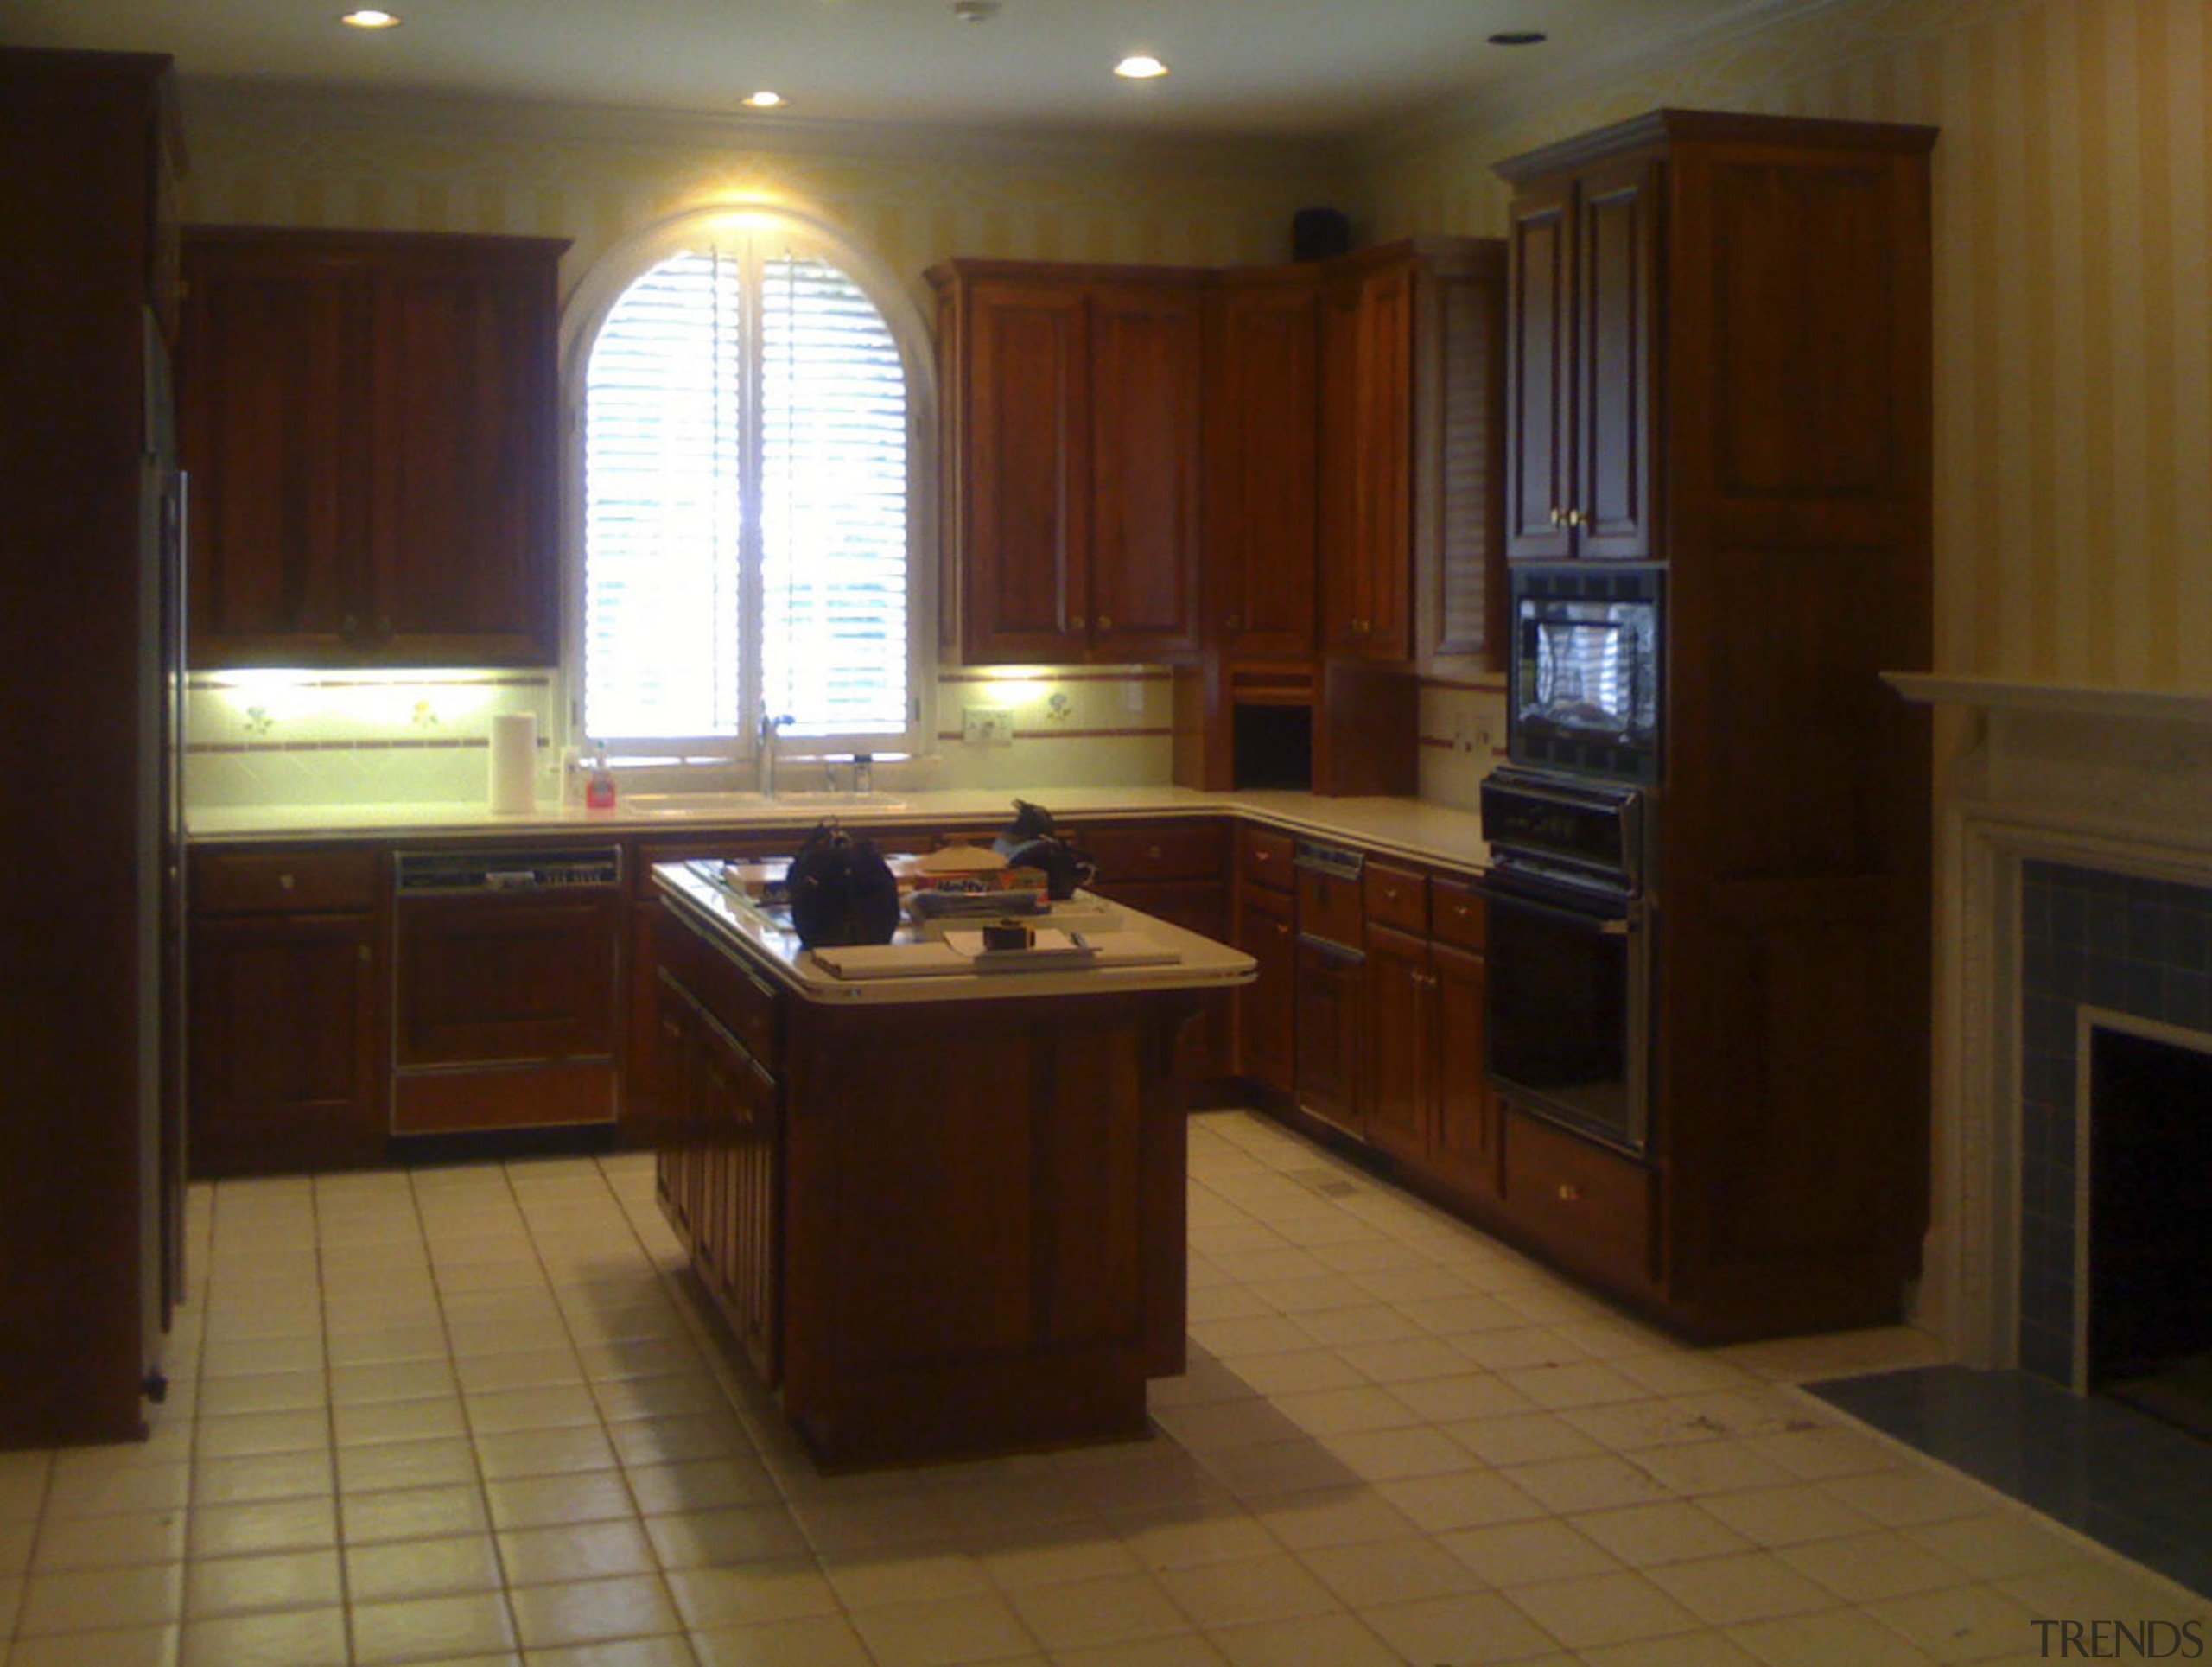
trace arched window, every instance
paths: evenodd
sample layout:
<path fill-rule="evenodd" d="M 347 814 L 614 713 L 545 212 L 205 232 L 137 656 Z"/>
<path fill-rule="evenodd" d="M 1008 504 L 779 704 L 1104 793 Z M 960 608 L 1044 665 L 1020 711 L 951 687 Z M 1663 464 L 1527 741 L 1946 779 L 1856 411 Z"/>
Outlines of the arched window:
<path fill-rule="evenodd" d="M 618 251 L 587 288 L 570 355 L 571 397 L 580 401 L 580 720 L 588 739 L 625 751 L 711 760 L 749 758 L 765 713 L 783 720 L 785 737 L 842 750 L 913 751 L 918 736 L 919 393 L 926 366 L 918 316 L 850 251 L 791 217 L 753 213 L 689 216 Z"/>

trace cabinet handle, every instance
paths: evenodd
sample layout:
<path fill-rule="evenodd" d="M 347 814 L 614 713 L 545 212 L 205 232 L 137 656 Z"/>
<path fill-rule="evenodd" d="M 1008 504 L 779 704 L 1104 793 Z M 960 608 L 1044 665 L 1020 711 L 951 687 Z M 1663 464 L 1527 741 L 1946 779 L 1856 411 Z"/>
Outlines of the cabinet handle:
<path fill-rule="evenodd" d="M 1566 512 L 1554 505 L 1549 511 L 1549 522 L 1551 525 L 1557 527 L 1567 525 Z"/>
<path fill-rule="evenodd" d="M 1570 527 L 1580 528 L 1587 525 L 1590 518 L 1586 512 L 1580 509 L 1567 511 L 1565 522 Z"/>
<path fill-rule="evenodd" d="M 1571 1205 L 1580 1201 L 1582 1195 L 1580 1187 L 1575 1183 L 1564 1181 L 1558 1184 L 1557 1197 L 1560 1202 Z"/>
<path fill-rule="evenodd" d="M 1114 621 L 1110 617 L 1101 615 L 1096 619 L 1096 629 L 1102 633 L 1110 633 L 1114 628 Z"/>
<path fill-rule="evenodd" d="M 357 960 L 363 965 L 369 965 L 373 960 L 373 948 L 367 945 L 357 945 Z"/>
<path fill-rule="evenodd" d="M 281 890 L 290 892 L 296 888 L 296 876 L 289 872 L 279 875 L 277 882 Z"/>
<path fill-rule="evenodd" d="M 1086 621 L 1084 616 L 1075 616 L 1071 622 L 1071 631 L 1075 633 L 1081 633 L 1086 630 Z"/>
<path fill-rule="evenodd" d="M 1227 616 L 1223 622 L 1223 629 L 1227 632 L 1236 632 L 1241 630 L 1241 620 L 1239 615 L 1232 614 Z"/>

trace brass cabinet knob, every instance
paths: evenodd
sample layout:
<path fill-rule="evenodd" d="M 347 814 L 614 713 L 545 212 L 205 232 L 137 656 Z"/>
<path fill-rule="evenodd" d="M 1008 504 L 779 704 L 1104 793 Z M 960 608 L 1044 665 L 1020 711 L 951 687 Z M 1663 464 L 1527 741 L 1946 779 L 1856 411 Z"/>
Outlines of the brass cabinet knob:
<path fill-rule="evenodd" d="M 1072 633 L 1080 633 L 1086 630 L 1086 620 L 1082 616 L 1076 616 L 1071 620 L 1070 628 Z"/>
<path fill-rule="evenodd" d="M 296 876 L 289 872 L 279 875 L 277 881 L 280 889 L 289 892 L 296 889 Z"/>
<path fill-rule="evenodd" d="M 1223 629 L 1227 632 L 1236 632 L 1241 629 L 1241 617 L 1232 613 L 1223 620 Z"/>
<path fill-rule="evenodd" d="M 1578 1186 L 1574 1183 L 1563 1181 L 1559 1184 L 1556 1194 L 1560 1202 L 1571 1205 L 1580 1201 L 1582 1195 Z"/>
<path fill-rule="evenodd" d="M 1549 510 L 1549 524 L 1555 527 L 1567 524 L 1566 512 L 1555 506 Z"/>
<path fill-rule="evenodd" d="M 1102 633 L 1109 633 L 1115 628 L 1113 620 L 1109 616 L 1100 615 L 1096 621 L 1096 628 Z"/>

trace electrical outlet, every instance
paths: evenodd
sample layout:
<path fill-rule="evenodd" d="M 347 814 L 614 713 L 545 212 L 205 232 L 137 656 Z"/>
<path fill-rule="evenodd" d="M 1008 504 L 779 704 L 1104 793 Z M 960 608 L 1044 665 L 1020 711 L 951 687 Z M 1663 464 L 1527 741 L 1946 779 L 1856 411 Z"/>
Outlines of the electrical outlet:
<path fill-rule="evenodd" d="M 963 740 L 969 746 L 1011 746 L 1014 737 L 1014 713 L 1010 708 L 970 705 L 963 708 Z"/>

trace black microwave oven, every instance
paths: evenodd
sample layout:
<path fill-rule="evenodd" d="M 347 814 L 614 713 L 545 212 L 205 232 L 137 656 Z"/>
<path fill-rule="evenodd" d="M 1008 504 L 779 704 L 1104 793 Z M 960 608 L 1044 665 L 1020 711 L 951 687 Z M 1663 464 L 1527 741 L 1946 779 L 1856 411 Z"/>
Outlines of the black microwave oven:
<path fill-rule="evenodd" d="M 1577 563 L 1513 564 L 1510 573 L 1513 652 L 1509 706 L 1509 757 L 1517 765 L 1650 785 L 1659 780 L 1663 684 L 1663 567 L 1655 563 Z"/>

